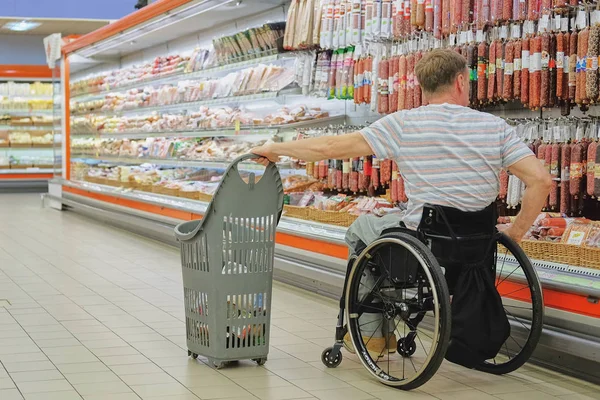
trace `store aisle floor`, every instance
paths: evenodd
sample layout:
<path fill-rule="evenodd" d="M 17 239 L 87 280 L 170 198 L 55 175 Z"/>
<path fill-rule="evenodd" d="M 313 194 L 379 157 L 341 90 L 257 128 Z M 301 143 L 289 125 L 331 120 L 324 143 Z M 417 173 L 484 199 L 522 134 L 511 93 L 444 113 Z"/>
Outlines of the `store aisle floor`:
<path fill-rule="evenodd" d="M 187 357 L 186 349 L 179 250 L 91 221 L 76 214 L 41 208 L 40 195 L 2 195 L 0 201 L 0 399 L 54 400 L 207 399 L 258 399 L 274 400 L 316 398 L 325 400 L 400 399 L 456 399 L 467 400 L 504 399 L 600 399 L 598 387 L 529 365 L 509 376 L 499 377 L 466 370 L 446 363 L 432 380 L 418 391 L 407 393 L 388 388 L 372 380 L 355 358 L 347 355 L 338 369 L 328 371 L 320 362 L 321 349 L 331 344 L 336 312 L 336 302 L 279 284 L 274 289 L 272 343 L 268 363 L 263 368 L 247 362 L 218 371 Z"/>

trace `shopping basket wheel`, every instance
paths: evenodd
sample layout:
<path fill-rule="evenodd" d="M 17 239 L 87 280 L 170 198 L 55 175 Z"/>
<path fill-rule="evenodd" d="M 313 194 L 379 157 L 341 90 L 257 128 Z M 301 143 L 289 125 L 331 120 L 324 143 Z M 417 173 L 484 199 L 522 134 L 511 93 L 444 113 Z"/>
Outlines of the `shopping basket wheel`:
<path fill-rule="evenodd" d="M 267 360 L 267 358 L 256 358 L 258 359 L 253 359 L 253 361 L 257 363 L 257 365 L 261 366 L 265 364 Z"/>
<path fill-rule="evenodd" d="M 193 355 L 191 355 L 194 360 L 198 358 L 198 354 L 194 353 L 191 354 Z"/>
<path fill-rule="evenodd" d="M 416 350 L 416 345 L 414 341 L 415 340 L 407 340 L 407 338 L 402 338 L 398 340 L 397 345 L 397 350 L 400 355 L 405 358 L 411 357 L 411 356 L 415 354 Z"/>
<path fill-rule="evenodd" d="M 213 364 L 214 368 L 218 369 L 218 370 L 223 368 L 225 366 L 225 362 L 222 361 L 218 362 L 217 361 L 213 361 Z"/>
<path fill-rule="evenodd" d="M 342 360 L 342 355 L 341 351 L 338 351 L 338 353 L 334 360 L 330 360 L 329 356 L 333 350 L 333 347 L 327 347 L 322 353 L 321 358 L 322 362 L 326 367 L 331 368 L 335 368 L 341 364 Z"/>

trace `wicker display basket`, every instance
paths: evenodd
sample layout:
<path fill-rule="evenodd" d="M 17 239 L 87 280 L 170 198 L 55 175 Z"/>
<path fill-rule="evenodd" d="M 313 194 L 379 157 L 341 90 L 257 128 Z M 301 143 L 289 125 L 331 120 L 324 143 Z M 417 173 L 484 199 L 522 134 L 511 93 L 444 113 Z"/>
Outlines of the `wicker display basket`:
<path fill-rule="evenodd" d="M 10 165 L 0 165 L 0 169 L 10 169 Z"/>
<path fill-rule="evenodd" d="M 153 183 L 141 183 L 137 185 L 137 190 L 148 192 L 152 192 Z"/>
<path fill-rule="evenodd" d="M 198 200 L 205 202 L 209 202 L 211 201 L 213 197 L 211 194 L 207 194 L 202 192 L 200 192 L 198 198 Z"/>
<path fill-rule="evenodd" d="M 32 147 L 32 143 L 31 142 L 27 143 L 18 143 L 10 142 L 10 147 L 17 148 L 30 148 Z"/>
<path fill-rule="evenodd" d="M 349 227 L 358 217 L 357 215 L 350 214 L 346 212 L 332 211 L 325 211 L 312 208 L 308 208 L 308 220 L 310 220 L 322 223 L 327 224 L 345 227 Z"/>
<path fill-rule="evenodd" d="M 198 200 L 200 195 L 200 191 L 185 191 L 180 189 L 178 192 L 178 196 L 184 198 L 196 200 Z"/>
<path fill-rule="evenodd" d="M 577 266 L 581 265 L 583 248 L 580 246 L 554 242 L 524 240 L 521 242 L 521 246 L 529 258 L 566 264 L 568 265 Z"/>
<path fill-rule="evenodd" d="M 581 256 L 581 266 L 584 267 L 596 269 L 600 269 L 600 248 L 590 247 L 586 247 L 582 249 Z"/>
<path fill-rule="evenodd" d="M 309 208 L 307 207 L 303 207 L 287 205 L 284 205 L 284 215 L 287 217 L 300 219 L 307 220 L 308 218 L 309 212 Z"/>

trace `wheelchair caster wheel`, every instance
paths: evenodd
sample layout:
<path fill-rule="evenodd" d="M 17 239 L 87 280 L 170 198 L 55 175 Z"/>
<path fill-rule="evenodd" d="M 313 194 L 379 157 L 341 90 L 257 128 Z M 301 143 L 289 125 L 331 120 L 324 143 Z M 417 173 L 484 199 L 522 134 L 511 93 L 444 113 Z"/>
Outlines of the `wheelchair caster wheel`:
<path fill-rule="evenodd" d="M 406 340 L 406 338 L 402 338 L 398 340 L 397 345 L 397 350 L 400 355 L 405 358 L 411 357 L 416 351 L 416 343 L 412 340 Z"/>
<path fill-rule="evenodd" d="M 334 360 L 330 360 L 330 358 L 329 357 L 334 348 L 330 347 L 325 349 L 322 353 L 321 358 L 322 362 L 326 367 L 331 368 L 335 368 L 341 364 L 342 360 L 342 354 L 339 350 L 337 355 Z"/>
<path fill-rule="evenodd" d="M 265 364 L 267 360 L 267 358 L 256 358 L 258 359 L 253 359 L 253 361 L 257 363 L 257 365 L 261 366 Z"/>
<path fill-rule="evenodd" d="M 198 354 L 194 353 L 192 353 L 191 356 L 195 361 L 198 357 Z"/>

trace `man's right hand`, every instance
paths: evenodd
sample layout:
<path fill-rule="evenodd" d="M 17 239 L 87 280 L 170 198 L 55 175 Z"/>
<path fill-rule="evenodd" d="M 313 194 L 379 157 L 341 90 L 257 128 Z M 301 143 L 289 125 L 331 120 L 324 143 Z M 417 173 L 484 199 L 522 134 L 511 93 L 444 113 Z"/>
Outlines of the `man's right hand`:
<path fill-rule="evenodd" d="M 527 230 L 525 230 L 518 228 L 513 224 L 513 225 L 508 226 L 507 228 L 502 231 L 502 233 L 506 235 L 515 241 L 515 242 L 520 243 L 527 232 Z"/>

